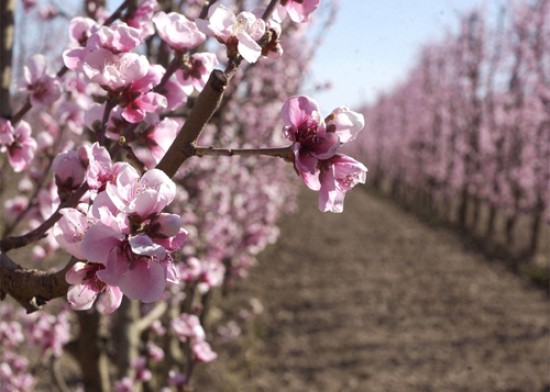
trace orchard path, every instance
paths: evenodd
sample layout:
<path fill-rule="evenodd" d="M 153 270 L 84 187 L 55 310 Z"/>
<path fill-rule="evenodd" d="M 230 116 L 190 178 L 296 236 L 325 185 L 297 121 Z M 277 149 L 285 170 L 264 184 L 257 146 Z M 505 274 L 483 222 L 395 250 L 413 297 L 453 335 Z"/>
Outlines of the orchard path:
<path fill-rule="evenodd" d="M 239 381 L 238 391 L 313 391 L 317 392 L 362 391 L 531 391 L 535 392 L 550 391 L 550 311 L 548 297 L 496 263 L 491 263 L 475 252 L 467 249 L 456 235 L 444 229 L 430 227 L 391 203 L 357 189 L 347 195 L 344 214 L 321 214 L 316 207 L 316 195 L 311 192 L 301 197 L 299 214 L 283 218 L 280 241 L 261 255 L 259 264 L 242 284 L 245 294 L 258 296 L 266 308 L 262 317 L 265 328 L 259 355 L 254 356 L 247 376 Z M 224 390 L 232 390 L 226 382 Z"/>

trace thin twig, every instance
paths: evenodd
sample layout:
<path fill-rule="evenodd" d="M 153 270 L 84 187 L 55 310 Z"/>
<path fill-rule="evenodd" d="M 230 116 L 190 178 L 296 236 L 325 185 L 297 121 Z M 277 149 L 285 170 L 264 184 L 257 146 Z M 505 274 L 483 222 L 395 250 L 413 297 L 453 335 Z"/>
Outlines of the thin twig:
<path fill-rule="evenodd" d="M 12 236 L 4 238 L 0 241 L 0 251 L 5 253 L 6 252 L 13 249 L 23 247 L 44 237 L 49 229 L 61 218 L 60 210 L 64 208 L 68 208 L 76 206 L 82 197 L 89 189 L 88 184 L 84 182 L 63 204 L 62 202 L 55 212 L 45 221 L 35 229 L 24 235 L 20 236 Z"/>
<path fill-rule="evenodd" d="M 286 159 L 291 159 L 293 155 L 292 145 L 282 147 L 252 148 L 224 148 L 206 147 L 198 146 L 194 147 L 195 155 L 199 157 L 206 156 L 261 156 L 280 157 Z"/>
<path fill-rule="evenodd" d="M 265 22 L 266 21 L 270 18 L 272 14 L 279 2 L 279 0 L 271 0 L 268 6 L 264 12 L 262 16 L 262 18 Z"/>
<path fill-rule="evenodd" d="M 154 322 L 162 317 L 168 308 L 167 302 L 158 302 L 153 309 L 138 321 L 135 323 L 135 327 L 138 332 L 141 333 L 151 326 Z"/>

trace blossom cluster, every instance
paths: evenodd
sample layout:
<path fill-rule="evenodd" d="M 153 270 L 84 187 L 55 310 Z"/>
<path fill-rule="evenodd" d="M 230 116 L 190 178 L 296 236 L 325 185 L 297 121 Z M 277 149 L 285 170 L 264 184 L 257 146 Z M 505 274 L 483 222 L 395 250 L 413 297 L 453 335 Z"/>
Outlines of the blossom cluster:
<path fill-rule="evenodd" d="M 321 211 L 342 212 L 345 193 L 351 189 L 359 183 L 365 183 L 367 168 L 361 163 L 350 157 L 338 153 L 340 146 L 355 139 L 357 134 L 363 129 L 364 123 L 363 115 L 352 111 L 345 107 L 335 108 L 325 120 L 321 118 L 319 107 L 316 102 L 305 96 L 297 96 L 286 101 L 281 112 L 285 126 L 283 131 L 286 138 L 293 142 L 294 165 L 298 173 L 310 189 L 319 191 L 319 207 Z"/>
<path fill-rule="evenodd" d="M 268 18 L 266 9 L 236 12 L 228 2 L 213 2 L 204 18 L 191 18 L 188 13 L 162 11 L 155 0 L 142 0 L 112 21 L 101 7 L 87 11 L 96 18 L 75 16 L 69 24 L 70 46 L 61 54 L 66 69 L 54 74 L 48 71 L 46 57 L 38 55 L 29 58 L 17 87 L 27 98 L 24 109 L 10 120 L 0 118 L 0 152 L 6 153 L 11 168 L 22 173 L 17 189 L 21 193 L 4 203 L 9 234 L 23 221 L 31 231 L 57 218 L 34 244 L 33 257 L 44 261 L 60 247 L 72 256 L 64 276 L 69 285 L 67 300 L 73 311 L 86 311 L 78 315 L 65 309 L 53 317 L 36 316 L 21 324 L 10 316 L 0 320 L 0 336 L 11 334 L 10 352 L 0 359 L 0 382 L 9 377 L 15 390 L 33 390 L 28 364 L 15 354 L 17 344 L 28 337 L 38 349 L 58 357 L 71 337 L 78 339 L 78 328 L 72 337 L 68 323 L 101 313 L 110 314 L 120 307 L 124 298 L 141 301 L 137 317 L 156 316 L 139 345 L 139 354 L 124 368 L 112 372 L 117 391 L 134 390 L 142 383 L 158 382 L 157 386 L 187 387 L 195 362 L 211 362 L 218 357 L 201 321 L 208 311 L 208 297 L 214 288 L 228 289 L 234 282 L 247 276 L 257 254 L 278 238 L 277 218 L 294 208 L 297 188 L 288 177 L 293 174 L 286 162 L 267 162 L 262 156 L 192 158 L 171 178 L 155 167 L 165 155 L 191 112 L 214 67 L 222 66 L 231 77 L 221 107 L 197 140 L 197 145 L 223 145 L 229 148 L 282 145 L 287 137 L 293 142 L 294 164 L 310 188 L 321 190 L 323 211 L 341 211 L 344 193 L 364 178 L 364 166 L 339 154 L 339 145 L 353 139 L 362 126 L 362 118 L 347 109 L 339 108 L 323 121 L 316 110 L 307 110 L 303 117 L 293 114 L 284 115 L 285 133 L 272 132 L 280 118 L 281 101 L 297 92 L 311 56 L 304 28 L 289 28 L 290 38 L 285 42 L 281 32 L 292 22 L 307 22 L 320 0 L 281 1 Z M 222 341 L 236 337 L 242 330 L 234 319 L 218 330 Z M 186 361 L 176 364 L 173 345 L 183 349 Z M 257 64 L 243 72 L 233 72 L 243 61 Z M 160 377 L 154 371 L 166 355 L 169 360 Z M 329 152 L 319 152 L 319 139 L 332 143 Z M 200 11 L 203 2 L 193 1 L 188 8 Z M 111 332 L 118 327 L 105 319 Z M 250 310 L 239 321 L 252 318 Z M 119 344 L 108 335 L 110 345 Z M 285 103 L 286 111 L 294 98 Z"/>
<path fill-rule="evenodd" d="M 86 150 L 88 165 L 85 172 L 80 173 L 94 194 L 92 203 L 81 208 L 67 208 L 60 211 L 63 216 L 54 228 L 55 237 L 63 248 L 79 260 L 67 273 L 67 281 L 71 286 L 68 293 L 68 299 L 74 309 L 90 309 L 99 294 L 103 294 L 101 308 L 108 314 L 120 306 L 123 293 L 130 298 L 150 302 L 158 300 L 164 293 L 166 282 L 178 283 L 178 277 L 171 254 L 183 246 L 187 233 L 181 226 L 180 215 L 162 212 L 175 198 L 176 188 L 175 183 L 160 170 L 152 169 L 141 175 L 127 163 L 112 163 L 108 151 L 96 143 Z"/>

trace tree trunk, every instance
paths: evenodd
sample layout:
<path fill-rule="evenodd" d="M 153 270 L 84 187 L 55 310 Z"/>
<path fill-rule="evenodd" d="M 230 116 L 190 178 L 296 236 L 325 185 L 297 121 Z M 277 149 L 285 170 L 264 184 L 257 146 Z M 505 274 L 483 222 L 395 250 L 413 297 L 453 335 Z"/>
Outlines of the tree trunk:
<path fill-rule="evenodd" d="M 488 240 L 492 238 L 494 234 L 495 230 L 495 226 L 497 209 L 493 204 L 491 204 L 489 212 L 488 221 L 485 233 L 485 239 Z"/>
<path fill-rule="evenodd" d="M 532 224 L 531 227 L 531 235 L 529 244 L 527 249 L 527 253 L 528 257 L 534 256 L 537 250 L 538 246 L 538 239 L 540 235 L 540 232 L 542 220 L 542 215 L 544 210 L 544 206 L 542 201 L 543 200 L 539 199 L 536 206 L 534 211 Z"/>
<path fill-rule="evenodd" d="M 110 385 L 108 373 L 108 359 L 101 344 L 100 329 L 101 331 L 100 314 L 96 311 L 90 313 L 83 311 L 76 312 L 80 328 L 80 331 L 74 354 L 80 366 L 82 373 L 82 380 L 85 392 L 110 392 Z"/>
<path fill-rule="evenodd" d="M 466 187 L 464 187 L 461 193 L 460 206 L 459 205 L 458 216 L 458 223 L 460 227 L 465 228 L 466 228 L 466 224 L 468 207 L 468 193 Z"/>
<path fill-rule="evenodd" d="M 2 0 L 0 3 L 0 41 L 1 45 L 0 50 L 0 117 L 8 118 L 11 116 L 10 97 L 10 87 L 12 80 L 12 59 L 14 42 L 15 24 L 15 0 Z"/>

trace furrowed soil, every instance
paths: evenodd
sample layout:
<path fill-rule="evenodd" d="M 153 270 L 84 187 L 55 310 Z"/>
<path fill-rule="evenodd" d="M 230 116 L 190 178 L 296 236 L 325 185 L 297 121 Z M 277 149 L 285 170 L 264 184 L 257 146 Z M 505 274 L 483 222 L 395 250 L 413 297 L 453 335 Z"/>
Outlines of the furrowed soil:
<path fill-rule="evenodd" d="M 429 226 L 390 202 L 356 189 L 347 195 L 344 214 L 319 213 L 315 193 L 307 193 L 301 198 L 299 213 L 282 219 L 280 241 L 262 253 L 249 278 L 239 282 L 225 302 L 237 306 L 251 296 L 260 299 L 264 307 L 263 313 L 245 324 L 241 337 L 229 343 L 214 345 L 221 357 L 214 364 L 197 368 L 195 391 L 471 391 L 550 391 L 550 310 L 548 296 L 498 263 L 491 262 L 473 250 L 455 234 L 445 229 Z"/>

